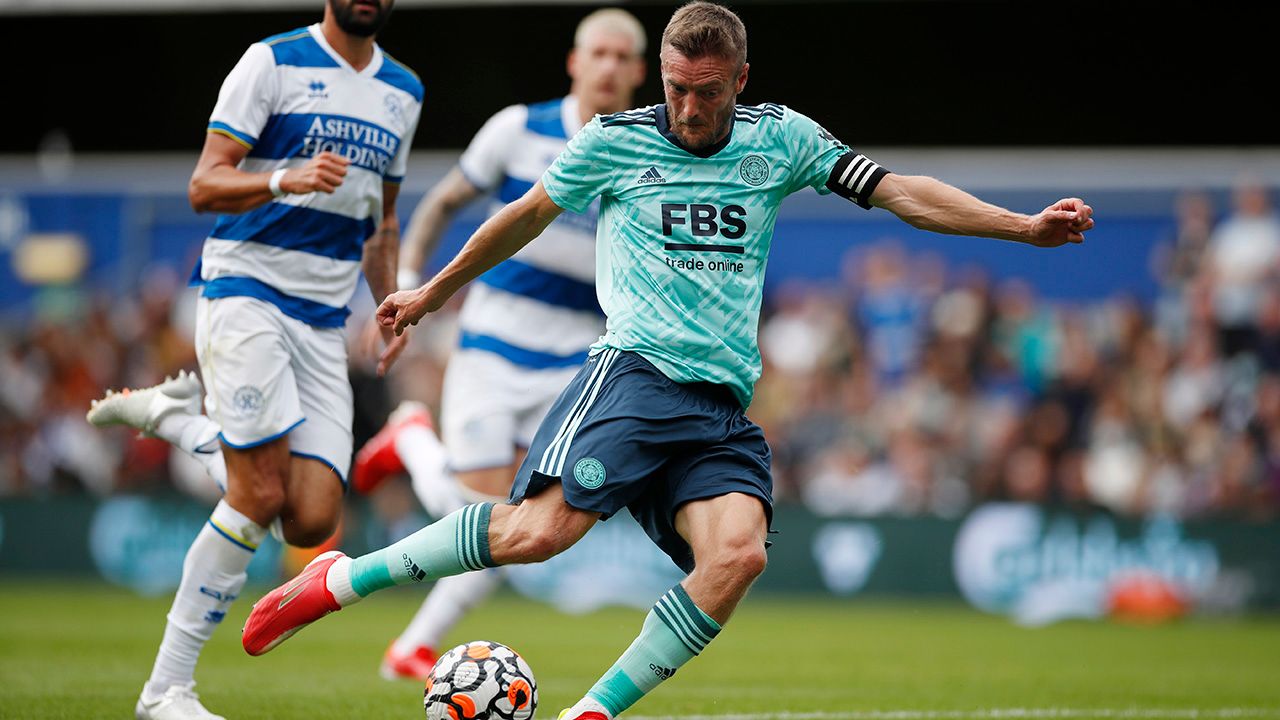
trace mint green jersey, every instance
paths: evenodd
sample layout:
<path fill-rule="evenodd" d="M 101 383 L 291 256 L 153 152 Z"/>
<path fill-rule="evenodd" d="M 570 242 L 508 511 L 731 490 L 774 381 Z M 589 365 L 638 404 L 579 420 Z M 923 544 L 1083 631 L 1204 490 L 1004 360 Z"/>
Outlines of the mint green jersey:
<path fill-rule="evenodd" d="M 601 198 L 597 235 L 597 294 L 607 318 L 606 333 L 592 350 L 610 347 L 637 352 L 675 382 L 709 382 L 728 386 L 746 407 L 762 370 L 757 335 L 766 265 L 778 209 L 784 197 L 810 186 L 823 194 L 835 191 L 863 206 L 886 170 L 848 148 L 807 117 L 781 105 L 737 106 L 730 136 L 710 148 L 688 151 L 668 128 L 665 104 L 596 118 L 576 134 L 542 178 L 547 194 L 561 208 L 582 213 L 597 196 Z"/>

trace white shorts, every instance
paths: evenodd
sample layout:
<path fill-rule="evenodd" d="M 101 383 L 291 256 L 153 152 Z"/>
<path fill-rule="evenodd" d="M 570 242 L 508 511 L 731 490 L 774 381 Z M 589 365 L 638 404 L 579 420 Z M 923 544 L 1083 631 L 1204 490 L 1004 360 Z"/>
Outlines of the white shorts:
<path fill-rule="evenodd" d="M 564 388 L 578 372 L 578 367 L 533 370 L 516 365 L 493 353 L 476 349 L 456 349 L 450 358 L 443 382 L 442 411 L 442 438 L 448 452 L 450 469 L 459 472 L 507 466 L 515 461 L 515 447 L 528 448 L 544 416 Z"/>
<path fill-rule="evenodd" d="M 283 314 L 272 304 L 248 296 L 212 299 L 200 298 L 197 305 L 196 346 L 198 360 L 206 390 L 205 407 L 207 415 L 221 426 L 220 440 L 234 448 L 255 447 L 287 435 L 291 454 L 320 460 L 335 470 L 345 486 L 352 454 L 353 393 L 348 377 L 345 334 L 342 328 L 317 328 Z"/>

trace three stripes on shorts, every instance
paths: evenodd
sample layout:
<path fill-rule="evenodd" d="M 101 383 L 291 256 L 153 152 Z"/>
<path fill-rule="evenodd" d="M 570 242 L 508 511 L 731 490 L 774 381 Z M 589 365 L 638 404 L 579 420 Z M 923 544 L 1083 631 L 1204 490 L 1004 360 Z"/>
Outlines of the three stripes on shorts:
<path fill-rule="evenodd" d="M 622 352 L 615 348 L 607 348 L 595 357 L 595 365 L 584 388 L 565 417 L 553 440 L 545 450 L 538 468 L 539 473 L 552 477 L 561 477 L 571 444 L 587 413 L 599 394 L 611 366 Z"/>

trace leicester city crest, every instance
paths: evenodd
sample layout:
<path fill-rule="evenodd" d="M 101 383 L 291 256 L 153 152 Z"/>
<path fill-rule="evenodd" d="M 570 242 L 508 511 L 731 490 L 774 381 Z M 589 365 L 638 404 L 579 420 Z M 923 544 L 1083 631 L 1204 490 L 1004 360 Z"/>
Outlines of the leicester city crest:
<path fill-rule="evenodd" d="M 739 168 L 742 179 L 748 184 L 754 186 L 760 186 L 768 179 L 770 171 L 767 161 L 759 155 L 753 154 L 745 157 L 742 161 Z"/>
<path fill-rule="evenodd" d="M 588 489 L 596 489 L 604 483 L 606 476 L 606 472 L 602 463 L 593 457 L 586 457 L 581 459 L 574 465 L 573 472 L 575 478 L 579 484 Z"/>

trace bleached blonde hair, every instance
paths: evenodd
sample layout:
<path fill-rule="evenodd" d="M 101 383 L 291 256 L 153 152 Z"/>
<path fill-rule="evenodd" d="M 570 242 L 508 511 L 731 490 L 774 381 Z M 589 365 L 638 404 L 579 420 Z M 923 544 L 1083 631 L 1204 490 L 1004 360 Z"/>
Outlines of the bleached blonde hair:
<path fill-rule="evenodd" d="M 583 46 L 590 32 L 601 30 L 632 36 L 636 55 L 642 56 L 646 50 L 647 40 L 645 31 L 641 23 L 630 13 L 624 10 L 616 8 L 605 8 L 593 12 L 585 17 L 578 25 L 575 32 L 574 41 L 575 48 Z"/>

